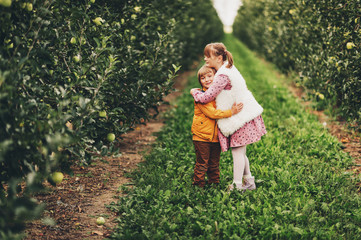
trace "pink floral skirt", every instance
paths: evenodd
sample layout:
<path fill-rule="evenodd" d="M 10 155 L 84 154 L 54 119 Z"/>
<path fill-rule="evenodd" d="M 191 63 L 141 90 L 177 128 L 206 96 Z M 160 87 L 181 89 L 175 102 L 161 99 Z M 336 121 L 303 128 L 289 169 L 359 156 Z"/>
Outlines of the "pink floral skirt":
<path fill-rule="evenodd" d="M 218 136 L 222 151 L 222 152 L 226 151 L 231 147 L 238 147 L 243 146 L 259 141 L 263 135 L 267 133 L 262 116 L 261 115 L 246 123 L 243 127 L 239 129 L 233 134 L 228 137 L 226 137 L 222 134 L 220 130 L 218 128 Z"/>

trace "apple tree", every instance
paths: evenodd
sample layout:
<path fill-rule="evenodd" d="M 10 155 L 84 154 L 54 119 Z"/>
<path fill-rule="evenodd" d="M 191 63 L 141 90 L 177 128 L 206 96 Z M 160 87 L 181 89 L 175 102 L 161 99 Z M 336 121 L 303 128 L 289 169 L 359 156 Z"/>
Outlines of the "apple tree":
<path fill-rule="evenodd" d="M 172 89 L 173 81 L 180 69 L 185 70 L 192 65 L 202 52 L 205 43 L 217 40 L 222 36 L 222 26 L 210 1 L 170 0 L 151 1 L 141 0 L 134 1 L 116 0 L 111 1 L 101 0 L 60 1 L 50 0 L 1 0 L 0 5 L 0 194 L 0 239 L 20 238 L 26 221 L 40 217 L 44 206 L 38 204 L 34 197 L 35 193 L 43 188 L 43 181 L 55 171 L 71 172 L 71 165 L 76 164 L 87 165 L 93 157 L 102 154 L 109 154 L 116 151 L 113 142 L 120 141 L 122 134 L 133 129 L 135 124 L 146 121 L 153 116 L 163 99 Z"/>
<path fill-rule="evenodd" d="M 305 0 L 294 0 L 290 1 L 278 0 L 269 0 L 253 1 L 245 0 L 237 15 L 234 25 L 235 34 L 251 48 L 259 52 L 285 72 L 297 72 L 296 84 L 305 88 L 308 96 L 316 101 L 319 109 L 326 109 L 347 120 L 357 128 L 360 128 L 361 118 L 361 71 L 359 65 L 361 58 L 360 52 L 361 32 L 360 23 L 361 13 L 359 0 L 348 1 L 328 0 L 315 1 Z"/>

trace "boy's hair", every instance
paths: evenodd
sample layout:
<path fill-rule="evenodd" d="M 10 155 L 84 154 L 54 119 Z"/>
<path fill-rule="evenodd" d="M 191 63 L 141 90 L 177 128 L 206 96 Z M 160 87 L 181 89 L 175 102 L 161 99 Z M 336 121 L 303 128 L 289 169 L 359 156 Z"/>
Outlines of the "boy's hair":
<path fill-rule="evenodd" d="M 228 63 L 227 68 L 231 68 L 233 64 L 233 58 L 232 54 L 228 51 L 226 49 L 225 45 L 222 43 L 209 43 L 211 44 L 207 44 L 204 50 L 204 55 L 208 57 L 209 57 L 212 55 L 216 56 L 220 56 L 221 54 L 223 61 L 229 60 L 228 61 Z"/>
<path fill-rule="evenodd" d="M 216 70 L 214 68 L 208 67 L 205 65 L 203 65 L 198 71 L 197 75 L 199 83 L 200 83 L 201 87 L 203 87 L 202 83 L 201 82 L 201 77 L 205 75 L 209 72 L 213 72 L 214 75 L 216 72 Z"/>

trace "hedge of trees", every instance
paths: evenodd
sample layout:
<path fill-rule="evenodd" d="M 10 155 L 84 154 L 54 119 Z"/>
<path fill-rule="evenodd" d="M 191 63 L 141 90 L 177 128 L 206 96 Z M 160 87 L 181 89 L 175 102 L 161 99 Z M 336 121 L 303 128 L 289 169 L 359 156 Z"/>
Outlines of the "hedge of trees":
<path fill-rule="evenodd" d="M 157 109 L 163 97 L 171 91 L 173 80 L 180 69 L 185 70 L 198 58 L 207 42 L 219 40 L 223 33 L 222 25 L 210 1 L 206 0 L 138 0 L 134 1 L 118 0 L 81 0 L 77 1 L 35 0 L 0 0 L 0 7 L 0 199 L 0 239 L 20 238 L 24 227 L 24 221 L 37 218 L 41 215 L 44 206 L 40 205 L 32 198 L 33 194 L 43 188 L 42 182 L 55 170 L 67 171 L 72 164 L 87 164 L 94 156 L 115 151 L 112 141 L 115 136 L 119 141 L 122 134 L 132 129 L 135 124 L 146 121 L 150 118 L 149 109 Z"/>
<path fill-rule="evenodd" d="M 310 97 L 318 101 L 317 106 L 321 108 L 325 108 L 349 121 L 359 128 L 361 121 L 361 56 L 360 52 L 361 34 L 360 20 L 361 16 L 361 0 L 321 0 L 317 1 L 305 0 L 261 0 L 257 1 L 243 0 L 243 6 L 240 8 L 233 27 L 235 35 L 248 45 L 252 49 L 256 50 L 279 67 L 283 71 L 287 72 L 291 70 L 299 74 L 297 84 L 305 88 Z"/>

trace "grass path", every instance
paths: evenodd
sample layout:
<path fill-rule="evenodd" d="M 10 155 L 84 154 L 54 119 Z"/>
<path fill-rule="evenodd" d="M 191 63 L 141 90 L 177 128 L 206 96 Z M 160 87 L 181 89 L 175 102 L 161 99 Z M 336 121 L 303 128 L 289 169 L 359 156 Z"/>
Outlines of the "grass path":
<path fill-rule="evenodd" d="M 348 170 L 353 160 L 341 150 L 340 145 L 317 120 L 316 116 L 310 115 L 279 80 L 275 71 L 267 66 L 232 35 L 226 35 L 223 41 L 235 59 L 235 64 L 245 78 L 249 88 L 265 110 L 263 116 L 268 132 L 262 140 L 247 147 L 247 155 L 251 164 L 251 170 L 257 181 L 257 190 L 243 194 L 236 192 L 227 193 L 226 189 L 232 180 L 232 160 L 230 151 L 221 155 L 221 185 L 216 188 L 197 189 L 191 186 L 195 156 L 190 131 L 193 113 L 193 100 L 188 90 L 198 85 L 195 75 L 191 77 L 189 86 L 177 102 L 178 107 L 168 112 L 166 125 L 159 134 L 157 142 L 143 164 L 132 175 L 136 187 L 122 189 L 129 194 L 110 206 L 115 211 L 119 213 L 119 224 L 113 235 L 113 239 L 274 239 L 361 239 L 361 198 L 357 193 L 356 182 L 360 180 L 355 178 Z"/>

